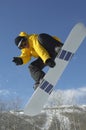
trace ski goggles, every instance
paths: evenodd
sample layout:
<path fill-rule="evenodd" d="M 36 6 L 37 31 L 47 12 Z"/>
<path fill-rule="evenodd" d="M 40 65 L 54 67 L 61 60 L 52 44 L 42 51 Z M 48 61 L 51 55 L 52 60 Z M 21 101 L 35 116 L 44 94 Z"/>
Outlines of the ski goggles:
<path fill-rule="evenodd" d="M 27 45 L 26 39 L 22 38 L 18 44 L 18 48 L 21 49 L 25 48 Z"/>

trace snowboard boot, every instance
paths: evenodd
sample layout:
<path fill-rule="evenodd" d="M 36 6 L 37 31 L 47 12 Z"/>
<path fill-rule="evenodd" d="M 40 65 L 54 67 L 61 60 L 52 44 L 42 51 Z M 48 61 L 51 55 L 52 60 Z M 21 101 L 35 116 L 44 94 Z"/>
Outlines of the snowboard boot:
<path fill-rule="evenodd" d="M 39 80 L 41 81 L 36 82 L 33 87 L 34 91 L 35 90 L 38 88 L 42 81 L 42 79 Z"/>
<path fill-rule="evenodd" d="M 40 83 L 38 82 L 36 82 L 33 87 L 34 90 L 36 90 Z"/>

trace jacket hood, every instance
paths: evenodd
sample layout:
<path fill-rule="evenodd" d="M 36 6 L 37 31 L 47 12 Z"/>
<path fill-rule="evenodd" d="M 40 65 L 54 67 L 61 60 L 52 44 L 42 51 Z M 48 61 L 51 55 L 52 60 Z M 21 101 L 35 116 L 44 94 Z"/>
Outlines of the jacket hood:
<path fill-rule="evenodd" d="M 23 36 L 28 37 L 28 34 L 25 32 L 20 32 L 19 36 Z"/>

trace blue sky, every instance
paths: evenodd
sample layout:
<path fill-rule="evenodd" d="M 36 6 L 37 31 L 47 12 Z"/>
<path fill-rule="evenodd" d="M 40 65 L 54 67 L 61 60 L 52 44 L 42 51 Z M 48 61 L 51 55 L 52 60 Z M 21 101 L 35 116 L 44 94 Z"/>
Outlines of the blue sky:
<path fill-rule="evenodd" d="M 22 98 L 23 102 L 26 103 L 28 99 L 32 94 L 33 93 L 33 89 L 32 87 L 34 83 L 33 79 L 31 78 L 29 73 L 28 68 L 29 63 L 25 65 L 21 66 L 15 66 L 15 65 L 12 61 L 12 57 L 20 55 L 20 50 L 18 50 L 14 43 L 14 38 L 20 33 L 18 32 L 24 31 L 30 34 L 31 33 L 41 33 L 43 32 L 58 36 L 62 41 L 63 42 L 64 42 L 72 28 L 76 23 L 81 22 L 85 24 L 86 26 L 86 0 L 56 0 L 23 0 L 25 1 L 19 0 L 4 0 L 0 2 L 0 97 L 6 97 L 4 98 L 11 97 L 9 98 L 18 96 Z M 86 88 L 86 39 L 85 39 L 70 63 L 60 79 L 58 85 L 54 88 L 56 89 L 60 89 L 64 90 L 71 89 Z"/>

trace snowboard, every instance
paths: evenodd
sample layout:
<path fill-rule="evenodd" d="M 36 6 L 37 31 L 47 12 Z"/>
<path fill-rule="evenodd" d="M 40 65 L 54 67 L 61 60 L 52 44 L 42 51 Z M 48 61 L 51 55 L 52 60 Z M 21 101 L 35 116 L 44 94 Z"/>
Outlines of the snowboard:
<path fill-rule="evenodd" d="M 55 60 L 56 64 L 57 65 L 53 68 L 49 68 L 49 69 L 40 85 L 39 86 L 35 91 L 29 100 L 24 109 L 24 113 L 25 115 L 34 116 L 40 113 L 47 101 L 49 96 L 53 90 L 53 89 L 58 82 L 58 81 L 60 78 L 65 69 L 69 63 L 71 59 L 74 55 L 77 50 L 85 38 L 86 36 L 86 28 L 84 24 L 83 23 L 79 23 L 75 25 L 70 32 L 65 42 L 64 43 L 64 44 L 60 51 Z"/>

